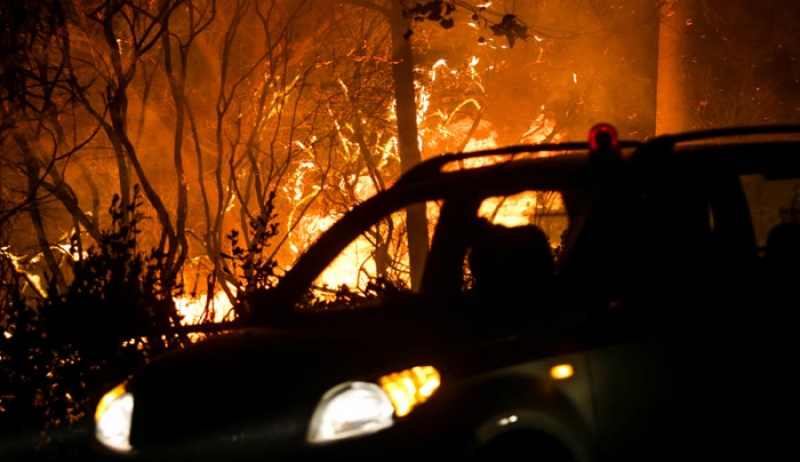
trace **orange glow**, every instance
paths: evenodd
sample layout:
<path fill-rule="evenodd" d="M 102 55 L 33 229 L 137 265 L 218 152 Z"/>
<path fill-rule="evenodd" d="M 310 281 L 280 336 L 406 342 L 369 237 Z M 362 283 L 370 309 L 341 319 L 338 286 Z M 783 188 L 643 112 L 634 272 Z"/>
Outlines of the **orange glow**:
<path fill-rule="evenodd" d="M 496 197 L 487 197 L 481 204 L 479 211 L 479 216 L 488 219 L 490 222 L 508 227 L 515 227 L 533 224 L 541 228 L 548 237 L 553 248 L 559 247 L 561 240 L 561 236 L 568 226 L 568 221 L 561 194 L 556 191 L 526 191 L 512 196 Z"/>
<path fill-rule="evenodd" d="M 214 296 L 209 303 L 207 296 L 203 294 L 193 298 L 187 294 L 180 297 L 175 297 L 174 302 L 179 313 L 183 318 L 183 325 L 197 324 L 207 320 L 218 323 L 226 320 L 230 320 L 232 315 L 231 310 L 233 306 L 224 291 L 219 291 Z M 208 312 L 205 310 L 208 305 Z"/>
<path fill-rule="evenodd" d="M 556 131 L 557 126 L 557 122 L 553 116 L 546 110 L 546 105 L 540 106 L 541 112 L 537 117 L 529 126 L 529 128 L 522 137 L 521 141 L 526 144 L 549 143 L 558 143 L 564 141 L 564 134 Z M 535 155 L 535 157 L 547 157 L 553 153 L 541 152 Z"/>
<path fill-rule="evenodd" d="M 410 289 L 409 259 L 405 225 L 405 210 L 393 214 L 366 233 L 349 244 L 326 268 L 315 280 L 314 286 L 336 289 L 343 285 L 352 290 L 364 290 L 370 279 L 381 276 Z M 430 237 L 439 218 L 439 205 L 434 202 L 427 202 L 426 211 Z M 376 236 L 380 236 L 388 261 L 384 261 L 380 272 L 377 263 L 375 242 Z M 324 298 L 331 298 L 321 291 L 317 291 L 317 296 Z"/>
<path fill-rule="evenodd" d="M 126 393 L 125 384 L 120 384 L 105 394 L 100 401 L 97 406 L 95 414 L 95 421 L 97 422 L 103 414 L 114 401 L 121 396 Z"/>
<path fill-rule="evenodd" d="M 290 235 L 289 244 L 291 249 L 295 255 L 299 255 L 306 247 L 312 243 L 323 233 L 335 223 L 336 219 L 334 216 L 323 216 L 308 214 L 301 218 Z"/>
<path fill-rule="evenodd" d="M 424 71 L 428 79 L 415 82 L 417 98 L 417 118 L 420 148 L 425 152 L 441 153 L 458 149 L 466 152 L 497 147 L 499 143 L 499 132 L 489 120 L 476 120 L 466 114 L 482 110 L 481 97 L 466 97 L 447 112 L 438 106 L 434 97 L 441 88 L 450 88 L 455 82 L 467 89 L 465 95 L 472 93 L 479 95 L 487 93 L 482 81 L 485 70 L 494 67 L 475 55 L 458 62 L 440 59 Z M 350 244 L 326 269 L 313 284 L 319 288 L 337 289 L 345 285 L 352 290 L 364 289 L 371 278 L 382 276 L 409 286 L 407 245 L 404 241 L 405 216 L 401 213 L 393 215 L 391 224 L 385 229 L 379 226 Z M 283 190 L 294 202 L 288 217 L 289 234 L 287 241 L 292 257 L 296 258 L 337 220 L 344 211 L 333 212 L 329 209 L 307 208 L 321 194 L 326 186 L 314 183 L 321 167 L 313 161 L 300 162 Z M 496 217 L 497 222 L 510 226 L 526 224 L 538 211 L 549 211 L 560 204 L 548 203 L 538 196 L 507 198 L 483 205 L 482 213 Z M 561 141 L 561 134 L 556 132 L 556 122 L 542 104 L 541 113 L 522 136 L 519 142 L 532 143 Z M 375 179 L 363 169 L 340 179 L 338 186 L 342 191 L 349 191 L 358 203 L 378 193 Z M 375 146 L 379 169 L 391 162 L 399 162 L 396 137 L 389 137 L 384 143 Z M 348 157 L 357 156 L 357 148 L 353 147 L 351 123 L 338 121 L 334 123 L 338 142 Z M 509 157 L 495 156 L 466 160 L 448 168 L 472 168 L 507 161 Z M 388 254 L 389 262 L 375 262 L 376 242 L 381 242 Z M 438 215 L 438 210 L 429 203 L 428 212 L 431 228 Z M 338 84 L 348 96 L 350 91 L 342 79 L 337 79 Z M 332 292 L 316 291 L 319 298 L 332 298 Z M 395 104 L 393 100 L 389 108 L 392 120 L 396 119 Z M 307 144 L 296 144 L 301 149 L 310 151 L 311 147 Z M 550 155 L 540 152 L 537 156 Z"/>
<path fill-rule="evenodd" d="M 405 416 L 418 404 L 425 402 L 439 387 L 441 383 L 439 372 L 432 366 L 419 366 L 410 369 L 383 376 L 379 380 L 380 385 L 388 395 L 395 409 L 395 414 L 399 417 Z"/>
<path fill-rule="evenodd" d="M 554 366 L 550 369 L 550 374 L 553 379 L 560 380 L 566 379 L 572 377 L 574 373 L 573 365 L 564 363 L 566 364 L 562 364 Z"/>
<path fill-rule="evenodd" d="M 320 287 L 337 288 L 344 285 L 352 289 L 364 287 L 367 281 L 362 274 L 374 275 L 376 271 L 375 261 L 372 257 L 375 251 L 374 246 L 366 237 L 362 236 L 350 244 L 320 275 L 316 280 L 314 285 Z"/>
<path fill-rule="evenodd" d="M 181 295 L 174 300 L 185 325 L 231 319 L 230 289 L 219 285 L 243 283 L 241 266 L 227 252 L 230 232 L 248 235 L 248 220 L 263 216 L 266 198 L 274 191 L 277 234 L 258 257 L 273 258 L 284 270 L 350 208 L 392 184 L 408 162 L 399 160 L 392 70 L 395 66 L 387 21 L 377 11 L 349 1 L 301 9 L 288 2 L 224 2 L 227 14 L 216 14 L 202 2 L 168 10 L 163 2 L 124 3 L 126 7 L 96 15 L 88 24 L 67 17 L 56 39 L 34 50 L 46 69 L 65 70 L 45 77 L 53 82 L 20 82 L 23 88 L 50 88 L 27 109 L 39 114 L 53 103 L 53 117 L 11 120 L 11 145 L 23 139 L 33 142 L 31 155 L 47 165 L 49 152 L 74 155 L 53 158 L 46 184 L 62 184 L 76 191 L 73 199 L 52 202 L 46 226 L 57 264 L 36 254 L 28 219 L 7 220 L 12 243 L 0 245 L 0 255 L 20 278 L 23 294 L 40 300 L 72 283 L 69 258 L 77 262 L 109 223 L 109 217 L 87 205 L 137 181 L 145 185 L 136 238 L 138 249 L 167 249 L 167 274 L 180 274 L 179 283 L 198 295 Z M 648 51 L 652 40 L 637 40 L 582 14 L 572 19 L 549 1 L 516 10 L 511 4 L 481 0 L 461 12 L 492 7 L 495 11 L 478 11 L 469 26 L 445 33 L 433 20 L 414 24 L 411 59 L 416 96 L 416 120 L 423 159 L 446 152 L 471 151 L 513 144 L 564 141 L 566 127 L 577 132 L 571 138 L 584 140 L 583 125 L 597 117 L 617 119 L 639 110 L 639 119 L 656 116 L 638 107 L 667 76 L 645 75 L 641 51 Z M 393 282 L 405 282 L 409 264 L 402 231 L 359 239 L 316 283 L 357 288 L 370 277 L 390 271 Z M 481 212 L 509 226 L 525 223 L 513 213 L 555 209 L 538 195 L 486 202 Z M 29 200 L 24 171 L 14 168 L 16 150 L 7 150 L 3 163 L 3 202 L 14 212 Z M 490 23 L 515 17 L 534 26 L 527 44 L 503 53 L 502 38 L 486 29 Z M 172 63 L 180 68 L 165 72 L 169 39 L 185 44 L 187 61 Z M 467 160 L 447 167 L 470 168 L 510 160 L 510 155 Z M 583 29 L 616 31 L 604 39 L 570 31 L 573 23 Z M 167 42 L 136 39 L 140 31 L 172 34 Z M 17 332 L 2 324 L 0 340 Z M 755 91 L 767 92 L 766 82 L 753 82 Z M 56 271 L 61 271 L 57 286 L 48 286 Z M 119 190 L 124 203 L 132 191 Z M 124 139 L 125 149 L 109 149 Z M 403 230 L 405 223 L 396 221 L 392 228 Z M 130 101 L 129 105 L 112 105 L 110 101 Z M 621 76 L 634 76 L 618 86 Z M 261 21 L 267 12 L 276 20 Z M 142 345 L 138 336 L 129 348 Z M 76 209 L 60 210 L 70 202 Z M 632 93 L 638 85 L 648 91 Z M 218 278 L 206 277 L 213 268 Z M 73 250 L 72 235 L 80 242 Z"/>

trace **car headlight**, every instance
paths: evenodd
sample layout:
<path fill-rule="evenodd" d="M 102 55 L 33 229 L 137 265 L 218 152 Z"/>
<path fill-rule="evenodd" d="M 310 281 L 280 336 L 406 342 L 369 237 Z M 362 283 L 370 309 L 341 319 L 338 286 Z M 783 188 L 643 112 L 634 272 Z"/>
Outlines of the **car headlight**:
<path fill-rule="evenodd" d="M 124 384 L 120 384 L 103 396 L 96 409 L 95 416 L 95 435 L 98 441 L 110 449 L 121 452 L 131 451 L 130 434 L 134 402 L 132 394 L 126 391 Z"/>
<path fill-rule="evenodd" d="M 440 378 L 438 371 L 431 366 L 416 367 L 378 378 L 378 384 L 369 382 L 348 382 L 334 387 L 323 396 L 312 417 L 307 439 L 311 443 L 321 443 L 370 434 L 391 427 L 394 422 L 394 416 L 402 417 L 408 414 L 416 405 L 425 401 L 439 388 Z"/>
<path fill-rule="evenodd" d="M 373 433 L 393 425 L 393 417 L 394 409 L 387 394 L 376 384 L 365 382 L 348 382 L 333 388 L 324 395 L 317 407 L 312 418 L 307 438 L 310 443 L 320 443 Z"/>

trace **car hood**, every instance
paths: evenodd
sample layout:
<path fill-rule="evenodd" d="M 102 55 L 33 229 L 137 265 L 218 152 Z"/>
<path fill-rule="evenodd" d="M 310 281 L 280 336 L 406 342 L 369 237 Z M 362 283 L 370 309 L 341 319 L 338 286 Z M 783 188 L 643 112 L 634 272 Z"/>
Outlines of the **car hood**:
<path fill-rule="evenodd" d="M 458 350 L 470 349 L 488 339 L 478 334 L 469 321 L 454 322 L 452 317 L 387 318 L 380 322 L 338 324 L 334 322 L 294 328 L 250 328 L 214 337 L 184 350 L 176 351 L 156 359 L 132 378 L 127 385 L 135 400 L 131 444 L 136 447 L 170 444 L 180 440 L 191 444 L 199 438 L 255 438 L 262 444 L 272 443 L 291 446 L 305 443 L 307 427 L 314 409 L 324 393 L 338 384 L 355 380 L 375 381 L 380 375 L 415 366 L 439 365 L 447 358 L 460 357 Z"/>

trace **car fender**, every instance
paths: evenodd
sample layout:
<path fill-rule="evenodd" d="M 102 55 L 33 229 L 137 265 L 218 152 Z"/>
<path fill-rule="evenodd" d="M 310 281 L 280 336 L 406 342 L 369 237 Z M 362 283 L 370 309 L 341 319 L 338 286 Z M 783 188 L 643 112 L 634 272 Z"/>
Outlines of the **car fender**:
<path fill-rule="evenodd" d="M 509 434 L 521 432 L 544 437 L 565 448 L 576 462 L 591 462 L 594 445 L 594 412 L 588 365 L 584 353 L 576 353 L 532 361 L 516 366 L 485 372 L 462 384 L 451 404 L 460 410 L 463 430 L 469 435 L 471 451 L 487 445 Z M 552 366 L 570 364 L 574 372 L 571 377 L 564 379 L 555 379 L 550 375 Z M 543 440 L 533 437 L 531 444 Z"/>

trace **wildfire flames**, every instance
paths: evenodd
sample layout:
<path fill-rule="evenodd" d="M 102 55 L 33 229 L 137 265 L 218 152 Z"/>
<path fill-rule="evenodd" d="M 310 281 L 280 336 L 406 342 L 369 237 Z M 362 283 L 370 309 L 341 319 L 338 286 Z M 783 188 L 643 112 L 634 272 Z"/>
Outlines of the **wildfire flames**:
<path fill-rule="evenodd" d="M 403 41 L 395 43 L 386 13 L 343 2 L 261 2 L 245 0 L 218 10 L 201 1 L 162 12 L 171 2 L 121 2 L 119 10 L 77 9 L 62 28 L 33 46 L 24 65 L 31 94 L 18 105 L 2 106 L 16 132 L 0 139 L 4 143 L 0 205 L 23 217 L 13 230 L 13 242 L 1 252 L 14 274 L 24 274 L 26 292 L 42 300 L 51 289 L 50 275 L 62 294 L 69 285 L 72 238 L 82 253 L 99 240 L 110 221 L 102 209 L 105 191 L 119 191 L 115 229 L 130 229 L 126 213 L 137 205 L 136 232 L 139 249 L 156 248 L 179 286 L 197 288 L 174 298 L 184 323 L 217 322 L 231 315 L 231 298 L 258 276 L 258 264 L 273 260 L 278 278 L 314 241 L 353 206 L 388 188 L 414 162 L 447 152 L 472 151 L 516 143 L 552 143 L 583 138 L 584 129 L 602 119 L 617 123 L 625 136 L 648 137 L 654 117 L 654 84 L 668 81 L 653 75 L 659 26 L 641 11 L 629 3 L 567 18 L 556 2 L 470 7 L 461 3 L 453 17 L 461 32 L 448 31 L 452 20 L 414 17 Z M 410 282 L 404 215 L 399 213 L 359 239 L 316 281 L 317 286 L 363 288 L 367 279 L 385 273 L 402 285 Z M 561 210 L 560 198 L 550 192 L 487 200 L 479 213 L 507 225 L 518 225 Z M 508 158 L 470 159 L 447 168 L 472 168 Z M 415 125 L 417 154 L 401 147 L 415 144 L 400 122 Z M 436 204 L 428 204 L 429 226 L 436 221 Z M 28 208 L 28 200 L 52 209 Z M 401 63 L 412 63 L 400 79 Z M 621 27 L 634 20 L 643 27 Z M 638 40 L 641 34 L 652 34 L 652 40 Z M 409 59 L 399 51 L 408 44 Z M 45 188 L 32 194 L 28 186 Z"/>
<path fill-rule="evenodd" d="M 454 85 L 453 81 L 469 81 L 468 87 L 485 93 L 477 67 L 481 60 L 473 56 L 464 65 L 451 68 L 445 59 L 438 60 L 427 72 L 427 84 L 417 82 L 417 123 L 419 127 L 419 145 L 425 153 L 442 153 L 441 148 L 458 147 L 465 152 L 497 147 L 499 136 L 496 128 L 489 120 L 464 115 L 464 108 L 472 108 L 468 113 L 478 114 L 481 108 L 480 99 L 465 95 L 455 109 L 448 113 L 434 106 L 437 85 Z M 394 280 L 402 285 L 410 286 L 408 251 L 405 241 L 405 214 L 399 213 L 392 216 L 386 226 L 376 228 L 372 236 L 362 236 L 348 246 L 315 282 L 320 297 L 326 297 L 335 289 L 346 286 L 353 290 L 364 288 L 368 280 L 379 272 L 376 262 L 376 242 L 383 242 L 389 250 L 383 265 Z M 323 166 L 313 159 L 311 147 L 297 140 L 296 147 L 309 154 L 307 160 L 298 161 L 294 170 L 281 189 L 289 201 L 286 244 L 290 252 L 289 262 L 298 256 L 345 213 L 346 209 L 338 207 L 331 209 L 319 205 L 319 198 L 330 185 L 318 182 Z M 508 226 L 517 226 L 530 219 L 536 210 L 557 208 L 562 205 L 557 200 L 548 202 L 539 195 L 531 193 L 512 197 L 487 200 L 481 207 L 480 214 Z M 184 294 L 174 298 L 175 306 L 186 325 L 232 320 L 232 303 L 225 291 L 218 289 L 210 299 L 206 294 Z M 363 166 L 359 170 L 339 177 L 337 189 L 350 192 L 352 203 L 361 203 L 392 183 L 395 178 L 387 177 L 381 182 L 376 181 L 375 174 Z M 525 143 L 558 142 L 564 135 L 557 132 L 556 121 L 550 117 L 542 105 L 540 114 L 518 140 Z M 390 136 L 378 146 L 376 164 L 380 170 L 399 162 L 396 136 Z M 353 129 L 336 124 L 336 133 L 340 144 L 349 150 L 358 149 L 351 138 Z M 453 168 L 473 168 L 508 159 L 498 157 L 470 159 Z M 430 235 L 438 217 L 438 205 L 428 204 L 428 218 Z M 39 284 L 39 276 L 31 274 L 29 280 L 33 287 L 44 293 Z M 227 200 L 226 212 L 236 206 L 236 195 L 232 193 Z M 184 286 L 195 286 L 192 276 L 184 275 Z M 395 117 L 395 102 L 391 101 L 388 108 L 391 117 Z M 236 295 L 236 288 L 230 285 L 229 292 Z M 289 269 L 292 263 L 283 263 L 282 268 Z M 345 84 L 339 79 L 339 84 L 347 91 Z"/>
<path fill-rule="evenodd" d="M 428 72 L 431 85 L 416 84 L 418 96 L 417 125 L 421 127 L 431 126 L 429 119 L 436 121 L 431 128 L 420 130 L 419 146 L 439 145 L 447 140 L 465 140 L 463 151 L 467 152 L 497 147 L 499 135 L 489 121 L 466 118 L 451 121 L 451 117 L 432 110 L 433 90 L 439 74 L 446 73 L 452 78 L 469 80 L 480 87 L 480 80 L 476 67 L 480 60 L 473 56 L 462 70 L 448 68 L 447 60 L 439 59 Z M 318 278 L 315 282 L 316 287 L 333 289 L 345 286 L 351 289 L 363 289 L 369 279 L 378 273 L 375 258 L 376 242 L 365 235 L 350 244 Z M 481 209 L 481 215 L 494 217 L 496 222 L 509 226 L 520 226 L 525 216 L 532 216 L 531 210 L 561 207 L 559 200 L 547 202 L 534 193 L 484 202 Z M 334 223 L 337 219 L 329 214 L 306 214 L 300 220 L 291 235 L 290 244 L 293 253 L 298 254 Z M 403 214 L 392 215 L 392 228 L 397 232 L 395 236 L 381 235 L 380 240 L 394 242 L 391 260 L 396 269 L 394 277 L 402 284 L 409 286 L 407 248 L 401 242 L 405 219 Z M 544 112 L 530 124 L 528 130 L 521 138 L 521 142 L 534 143 L 546 141 L 555 142 L 561 141 L 562 135 L 555 132 L 557 123 Z M 355 197 L 359 203 L 377 193 L 374 180 L 366 173 L 353 180 Z M 393 136 L 382 151 L 380 162 L 385 163 L 392 159 L 397 160 L 396 140 Z M 506 159 L 501 157 L 468 159 L 458 168 L 472 168 Z M 294 182 L 292 193 L 300 204 L 305 202 L 303 176 L 299 174 Z M 438 214 L 438 209 L 435 204 L 428 204 L 429 233 L 432 234 Z M 475 105 L 479 107 L 477 100 L 466 98 L 459 106 Z M 319 296 L 325 296 L 326 292 L 322 291 Z"/>
<path fill-rule="evenodd" d="M 218 323 L 232 320 L 232 305 L 224 291 L 218 291 L 210 301 L 204 293 L 196 297 L 187 296 L 175 297 L 174 300 L 178 311 L 183 317 L 183 324 L 196 324 L 209 321 Z"/>

